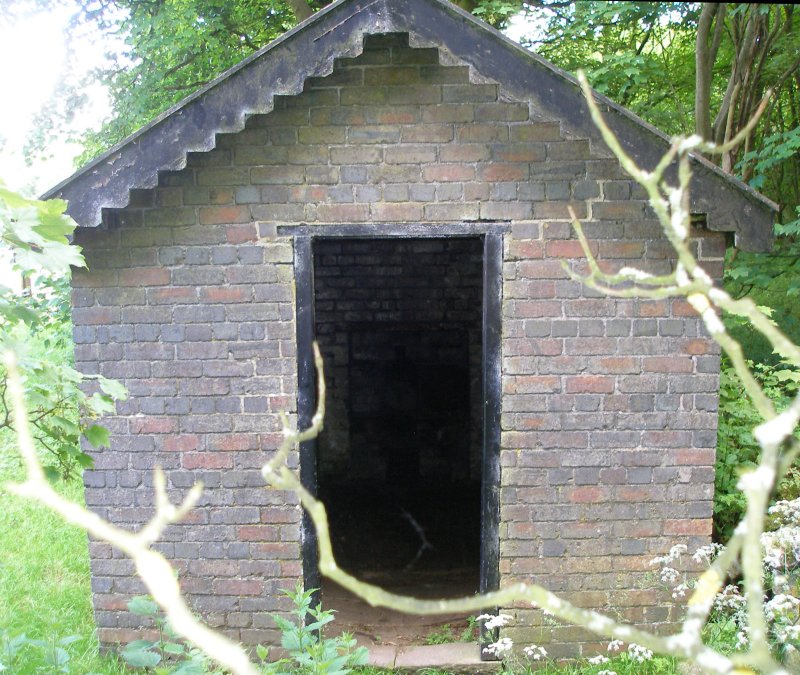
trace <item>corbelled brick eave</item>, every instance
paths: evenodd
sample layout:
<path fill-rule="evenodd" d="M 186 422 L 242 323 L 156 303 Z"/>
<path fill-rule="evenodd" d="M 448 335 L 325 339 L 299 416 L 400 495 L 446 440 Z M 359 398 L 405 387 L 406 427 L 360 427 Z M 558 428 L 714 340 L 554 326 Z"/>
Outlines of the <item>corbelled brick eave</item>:
<path fill-rule="evenodd" d="M 561 120 L 564 129 L 602 144 L 574 78 L 445 0 L 340 0 L 294 28 L 174 107 L 46 193 L 43 198 L 63 198 L 69 202 L 68 212 L 82 228 L 101 225 L 103 208 L 121 208 L 128 205 L 130 190 L 156 187 L 159 171 L 183 169 L 188 153 L 213 150 L 217 134 L 241 131 L 248 116 L 272 111 L 274 96 L 300 94 L 306 79 L 330 74 L 336 58 L 360 55 L 365 35 L 398 32 L 409 33 L 412 46 L 441 48 L 457 59 L 472 66 L 479 75 L 495 80 L 513 95 L 532 101 L 541 112 Z M 746 250 L 770 250 L 777 205 L 704 159 L 696 157 L 691 209 L 706 214 L 709 229 L 735 233 L 737 244 Z M 608 111 L 607 121 L 631 155 L 645 168 L 653 167 L 670 143 L 667 136 L 606 97 L 596 96 Z"/>

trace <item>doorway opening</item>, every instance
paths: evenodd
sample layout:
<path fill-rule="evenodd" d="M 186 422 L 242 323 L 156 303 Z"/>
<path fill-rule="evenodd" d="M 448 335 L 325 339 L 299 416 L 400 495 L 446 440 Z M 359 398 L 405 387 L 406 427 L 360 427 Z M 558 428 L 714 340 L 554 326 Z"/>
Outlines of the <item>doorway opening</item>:
<path fill-rule="evenodd" d="M 301 445 L 301 474 L 307 487 L 315 491 L 328 507 L 334 553 L 341 567 L 361 578 L 401 594 L 422 597 L 458 597 L 497 587 L 499 436 L 499 299 L 502 238 L 494 234 L 456 233 L 441 237 L 376 236 L 369 238 L 350 235 L 297 238 L 299 394 L 300 423 L 313 408 L 313 369 L 308 368 L 311 339 L 316 339 L 323 354 L 327 388 L 325 429 L 313 443 Z M 368 608 L 344 590 L 318 577 L 314 531 L 306 522 L 304 564 L 307 587 L 321 587 L 323 605 L 339 610 L 337 625 L 373 641 L 378 633 L 407 645 L 417 643 L 444 619 L 410 620 L 390 612 Z"/>

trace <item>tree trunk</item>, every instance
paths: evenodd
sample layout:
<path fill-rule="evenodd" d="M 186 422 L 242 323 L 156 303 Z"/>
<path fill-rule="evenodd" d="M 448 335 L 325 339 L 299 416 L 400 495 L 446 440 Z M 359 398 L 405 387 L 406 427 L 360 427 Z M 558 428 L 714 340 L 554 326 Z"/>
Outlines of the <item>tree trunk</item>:
<path fill-rule="evenodd" d="M 299 23 L 309 18 L 314 14 L 311 8 L 305 0 L 285 0 L 288 6 L 294 15 L 298 23 Z"/>

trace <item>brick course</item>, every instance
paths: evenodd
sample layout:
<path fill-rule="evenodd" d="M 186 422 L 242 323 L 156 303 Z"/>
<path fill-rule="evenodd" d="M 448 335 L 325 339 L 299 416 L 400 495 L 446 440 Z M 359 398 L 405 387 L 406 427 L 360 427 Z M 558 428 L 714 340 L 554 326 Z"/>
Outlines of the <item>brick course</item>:
<path fill-rule="evenodd" d="M 642 195 L 603 148 L 563 134 L 557 120 L 541 118 L 531 103 L 512 99 L 497 84 L 478 81 L 466 66 L 442 66 L 436 49 L 409 49 L 402 36 L 370 37 L 360 57 L 338 60 L 330 77 L 309 79 L 303 94 L 276 98 L 273 113 L 251 117 L 240 134 L 218 135 L 216 150 L 190 154 L 185 170 L 162 174 L 158 188 L 134 191 L 128 208 L 106 212 L 106 230 L 77 232 L 90 268 L 74 273 L 75 359 L 81 371 L 122 379 L 132 394 L 109 420 L 113 449 L 97 453 L 95 469 L 86 473 L 86 504 L 115 523 L 136 528 L 152 513 L 152 468 L 164 467 L 173 499 L 179 499 L 197 479 L 207 487 L 187 522 L 168 528 L 161 546 L 176 565 L 192 605 L 230 635 L 245 642 L 275 642 L 276 631 L 265 613 L 289 609 L 280 589 L 291 588 L 302 574 L 299 531 L 301 513 L 293 496 L 263 488 L 258 468 L 280 443 L 279 411 L 295 411 L 296 365 L 293 251 L 291 237 L 274 237 L 275 223 L 368 224 L 380 222 L 439 223 L 485 220 L 511 221 L 504 249 L 503 284 L 501 582 L 536 580 L 589 607 L 620 607 L 623 616 L 639 623 L 668 624 L 678 617 L 667 596 L 639 589 L 650 575 L 649 560 L 680 541 L 692 547 L 709 541 L 718 381 L 718 352 L 685 302 L 607 299 L 569 279 L 561 263 L 585 272 L 584 258 L 570 231 L 568 205 L 576 211 L 605 269 L 636 265 L 656 274 L 670 271 L 674 262 Z M 141 591 L 128 562 L 102 543 L 91 542 L 93 591 L 101 641 L 127 640 L 137 620 L 118 610 L 124 597 Z M 697 230 L 700 260 L 721 275 L 724 236 Z M 580 630 L 558 629 L 552 638 L 563 645 L 550 654 L 575 655 L 597 641 Z M 541 624 L 536 611 L 518 609 L 524 623 Z"/>

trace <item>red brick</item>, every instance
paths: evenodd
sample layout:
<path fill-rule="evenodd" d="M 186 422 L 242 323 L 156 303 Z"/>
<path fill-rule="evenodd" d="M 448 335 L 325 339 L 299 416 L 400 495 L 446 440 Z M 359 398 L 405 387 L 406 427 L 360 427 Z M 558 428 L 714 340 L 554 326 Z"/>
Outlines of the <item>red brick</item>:
<path fill-rule="evenodd" d="M 507 164 L 491 163 L 493 164 L 481 165 L 479 172 L 479 178 L 484 181 L 493 182 L 522 181 L 527 180 L 529 176 L 529 168 L 527 164 Z"/>
<path fill-rule="evenodd" d="M 169 417 L 156 417 L 147 416 L 143 417 L 132 417 L 129 422 L 131 434 L 162 434 L 173 433 L 178 430 L 178 422 L 177 418 Z"/>
<path fill-rule="evenodd" d="M 80 308 L 73 308 L 72 313 L 73 324 L 82 326 L 93 325 L 105 325 L 118 323 L 119 319 L 120 313 L 118 308 L 104 307 L 84 307 Z"/>
<path fill-rule="evenodd" d="M 119 275 L 119 286 L 160 286 L 169 284 L 170 280 L 170 272 L 168 268 L 154 267 L 145 268 L 139 267 L 120 270 Z"/>
<path fill-rule="evenodd" d="M 226 229 L 226 239 L 228 243 L 237 244 L 248 242 L 257 241 L 258 238 L 257 231 L 255 224 L 249 224 L 247 225 L 229 225 Z"/>
<path fill-rule="evenodd" d="M 664 534 L 668 536 L 673 535 L 710 535 L 712 530 L 712 523 L 710 518 L 708 519 L 674 520 L 666 520 L 664 523 Z"/>
<path fill-rule="evenodd" d="M 300 513 L 297 509 L 290 509 L 274 507 L 265 507 L 261 509 L 261 522 L 264 523 L 276 524 L 281 523 L 299 523 Z"/>
<path fill-rule="evenodd" d="M 676 372 L 689 373 L 694 371 L 693 363 L 691 357 L 677 356 L 669 356 L 655 357 L 643 357 L 643 370 L 647 372 Z"/>
<path fill-rule="evenodd" d="M 467 181 L 475 178 L 475 169 L 471 166 L 460 164 L 437 164 L 423 167 L 423 180 L 433 182 L 444 182 Z"/>
<path fill-rule="evenodd" d="M 600 375 L 588 375 L 586 376 L 571 376 L 565 378 L 565 389 L 567 393 L 614 393 L 615 382 L 614 378 Z"/>
<path fill-rule="evenodd" d="M 597 363 L 601 372 L 611 374 L 627 374 L 639 372 L 639 367 L 636 359 L 632 357 L 608 357 L 598 359 Z"/>
<path fill-rule="evenodd" d="M 677 451 L 675 460 L 677 465 L 682 466 L 690 465 L 697 466 L 712 466 L 715 462 L 715 450 L 708 448 L 706 449 L 685 449 Z"/>
<path fill-rule="evenodd" d="M 477 144 L 471 144 L 443 145 L 440 149 L 440 159 L 445 162 L 474 162 L 488 160 L 490 156 L 489 146 L 475 143 Z"/>
<path fill-rule="evenodd" d="M 494 160 L 504 162 L 537 162 L 544 161 L 546 153 L 544 144 L 539 144 L 531 143 L 527 144 L 523 143 L 517 143 L 515 144 L 495 146 L 493 150 Z"/>
<path fill-rule="evenodd" d="M 322 202 L 327 198 L 328 192 L 328 188 L 316 185 L 300 185 L 291 188 L 291 200 L 297 202 L 307 202 L 311 203 Z"/>
<path fill-rule="evenodd" d="M 569 502 L 578 503 L 596 503 L 608 500 L 608 493 L 605 488 L 593 486 L 581 486 L 569 488 L 565 491 L 566 497 Z"/>
<path fill-rule="evenodd" d="M 620 486 L 615 489 L 615 496 L 617 500 L 624 502 L 649 502 L 656 501 L 658 494 L 652 486 Z"/>
<path fill-rule="evenodd" d="M 697 316 L 697 312 L 685 298 L 677 298 L 672 301 L 672 315 L 677 317 L 680 316 Z"/>
<path fill-rule="evenodd" d="M 233 460 L 231 455 L 223 453 L 207 452 L 187 452 L 182 457 L 182 464 L 185 469 L 194 469 L 198 468 L 217 469 L 233 468 Z"/>
<path fill-rule="evenodd" d="M 187 435 L 172 435 L 165 439 L 163 445 L 163 450 L 171 452 L 184 452 L 197 450 L 199 446 L 199 436 L 192 434 Z"/>
<path fill-rule="evenodd" d="M 510 316 L 517 318 L 560 317 L 562 312 L 561 302 L 557 300 L 513 300 L 510 304 Z"/>
<path fill-rule="evenodd" d="M 700 338 L 688 340 L 682 344 L 683 351 L 690 355 L 706 355 L 709 351 L 709 340 Z"/>
<path fill-rule="evenodd" d="M 561 387 L 559 377 L 555 376 L 543 376 L 531 375 L 529 376 L 517 376 L 513 378 L 504 378 L 504 393 L 552 393 L 560 391 Z"/>
<path fill-rule="evenodd" d="M 235 192 L 233 188 L 213 188 L 209 190 L 209 199 L 211 204 L 216 205 L 227 205 L 235 203 Z"/>
<path fill-rule="evenodd" d="M 560 258 L 584 258 L 585 254 L 578 240 L 549 240 L 546 244 L 546 256 Z M 589 248 L 593 255 L 597 256 L 597 243 L 593 241 L 589 241 Z"/>
<path fill-rule="evenodd" d="M 371 204 L 370 211 L 374 219 L 384 221 L 419 221 L 422 217 L 423 209 L 421 204 L 411 203 L 406 202 L 402 203 L 396 203 L 379 202 Z"/>
<path fill-rule="evenodd" d="M 199 223 L 205 225 L 226 224 L 245 223 L 250 222 L 251 218 L 249 207 L 245 206 L 235 206 L 227 205 L 225 206 L 217 206 L 201 207 L 199 210 Z"/>
<path fill-rule="evenodd" d="M 543 242 L 535 240 L 515 240 L 510 241 L 509 250 L 509 257 L 512 259 L 542 259 L 544 252 Z"/>
<path fill-rule="evenodd" d="M 208 445 L 208 449 L 216 451 L 231 451 L 252 450 L 258 448 L 258 437 L 256 434 L 232 433 L 227 433 L 223 435 L 213 435 L 209 438 Z"/>
<path fill-rule="evenodd" d="M 519 277 L 533 279 L 557 279 L 566 278 L 567 274 L 559 260 L 524 260 L 518 264 Z"/>
<path fill-rule="evenodd" d="M 181 301 L 191 301 L 195 302 L 197 300 L 195 287 L 170 287 L 150 289 L 147 294 L 148 304 L 181 304 Z"/>
<path fill-rule="evenodd" d="M 293 559 L 298 557 L 300 553 L 299 548 L 299 543 L 291 543 L 274 541 L 275 537 L 268 537 L 258 536 L 258 532 L 265 532 L 268 530 L 275 532 L 275 528 L 271 526 L 248 526 L 238 528 L 239 538 L 245 540 L 263 542 L 253 545 L 251 549 L 256 557 L 281 560 L 284 559 Z"/>
<path fill-rule="evenodd" d="M 627 242 L 619 241 L 600 241 L 600 257 L 607 258 L 640 259 L 644 256 L 644 242 L 638 241 Z"/>
<path fill-rule="evenodd" d="M 593 203 L 592 210 L 593 218 L 607 220 L 635 220 L 643 218 L 644 214 L 644 202 L 636 201 L 602 201 Z"/>
<path fill-rule="evenodd" d="M 667 300 L 640 300 L 635 306 L 635 315 L 641 317 L 665 317 L 669 316 L 669 304 Z"/>
<path fill-rule="evenodd" d="M 213 303 L 233 303 L 244 302 L 250 300 L 252 288 L 249 286 L 232 286 L 228 287 L 201 287 L 200 292 L 201 300 Z"/>
<path fill-rule="evenodd" d="M 570 207 L 578 219 L 585 219 L 587 212 L 585 202 L 570 202 L 548 201 L 543 201 L 534 203 L 534 218 L 551 218 L 556 219 L 571 220 Z"/>
<path fill-rule="evenodd" d="M 217 579 L 212 582 L 212 589 L 213 593 L 221 595 L 254 596 L 263 594 L 265 589 L 265 583 L 262 581 L 249 579 L 245 580 L 239 579 Z"/>
<path fill-rule="evenodd" d="M 279 531 L 276 526 L 269 524 L 262 524 L 260 525 L 245 525 L 237 528 L 237 536 L 240 541 L 269 542 L 277 542 L 279 535 Z"/>
<path fill-rule="evenodd" d="M 369 220 L 369 205 L 365 204 L 321 204 L 317 206 L 317 219 L 321 221 L 342 222 L 346 222 L 350 221 L 357 222 L 364 222 Z"/>

